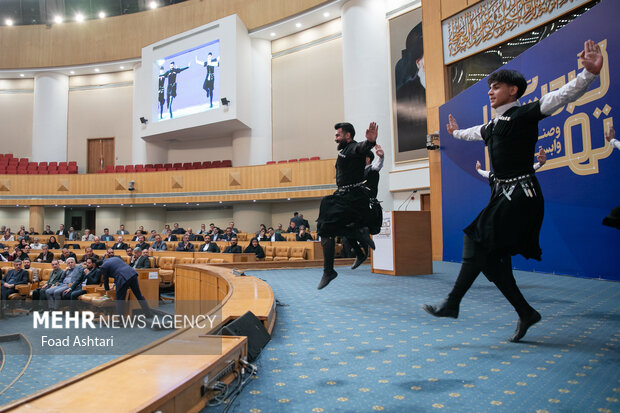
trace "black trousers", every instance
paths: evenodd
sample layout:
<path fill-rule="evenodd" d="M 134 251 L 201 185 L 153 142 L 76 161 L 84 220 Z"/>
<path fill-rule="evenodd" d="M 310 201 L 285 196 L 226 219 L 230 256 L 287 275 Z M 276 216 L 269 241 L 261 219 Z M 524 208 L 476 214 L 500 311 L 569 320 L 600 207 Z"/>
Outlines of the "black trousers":
<path fill-rule="evenodd" d="M 477 243 L 472 240 L 469 236 L 465 235 L 463 247 L 463 263 L 454 286 L 448 297 L 448 306 L 458 307 L 463 297 L 481 272 L 486 276 L 489 281 L 493 282 L 515 309 L 520 318 L 527 318 L 535 311 L 524 298 L 516 283 L 512 270 L 511 261 L 511 256 L 496 256 L 489 253 Z"/>
<path fill-rule="evenodd" d="M 141 293 L 138 281 L 138 277 L 139 276 L 135 275 L 128 280 L 119 287 L 116 291 L 116 310 L 118 314 L 124 315 L 126 311 L 126 303 L 125 298 L 128 290 L 131 289 L 134 295 L 139 302 L 144 312 L 147 316 L 151 316 L 151 310 L 147 302 Z"/>

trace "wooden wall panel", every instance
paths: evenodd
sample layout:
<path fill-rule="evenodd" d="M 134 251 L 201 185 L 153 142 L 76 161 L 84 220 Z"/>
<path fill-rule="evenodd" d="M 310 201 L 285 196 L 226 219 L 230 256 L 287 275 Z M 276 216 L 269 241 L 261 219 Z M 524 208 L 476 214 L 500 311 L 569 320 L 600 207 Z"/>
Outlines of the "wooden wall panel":
<path fill-rule="evenodd" d="M 325 2 L 325 0 L 190 0 L 185 2 L 139 13 L 87 21 L 83 23 L 68 22 L 61 24 L 0 27 L 0 69 L 11 69 L 68 66 L 139 58 L 143 47 L 169 37 L 233 14 L 237 14 L 249 29 L 257 28 L 304 11 Z"/>
<path fill-rule="evenodd" d="M 468 0 L 441 0 L 441 19 L 445 19 L 455 14 L 468 7 Z M 440 3 L 438 2 L 435 0 L 436 3 Z"/>

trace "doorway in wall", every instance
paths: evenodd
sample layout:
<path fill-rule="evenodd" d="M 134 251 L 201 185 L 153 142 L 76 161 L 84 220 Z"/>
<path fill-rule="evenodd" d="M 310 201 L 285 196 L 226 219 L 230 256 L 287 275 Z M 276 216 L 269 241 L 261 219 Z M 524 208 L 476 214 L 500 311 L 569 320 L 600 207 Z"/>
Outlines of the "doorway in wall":
<path fill-rule="evenodd" d="M 96 173 L 100 170 L 105 169 L 106 166 L 115 166 L 115 140 L 112 136 L 108 138 L 91 138 L 87 140 L 87 173 Z"/>

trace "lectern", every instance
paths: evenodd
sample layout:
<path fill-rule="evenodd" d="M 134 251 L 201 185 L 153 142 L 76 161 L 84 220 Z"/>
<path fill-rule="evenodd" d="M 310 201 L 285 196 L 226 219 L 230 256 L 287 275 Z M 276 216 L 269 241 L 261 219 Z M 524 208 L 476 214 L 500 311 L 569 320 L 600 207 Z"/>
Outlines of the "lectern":
<path fill-rule="evenodd" d="M 371 256 L 371 272 L 376 273 L 394 275 L 415 275 L 432 274 L 431 232 L 430 211 L 385 211 L 383 215 L 383 221 L 381 232 L 373 237 L 376 247 Z"/>

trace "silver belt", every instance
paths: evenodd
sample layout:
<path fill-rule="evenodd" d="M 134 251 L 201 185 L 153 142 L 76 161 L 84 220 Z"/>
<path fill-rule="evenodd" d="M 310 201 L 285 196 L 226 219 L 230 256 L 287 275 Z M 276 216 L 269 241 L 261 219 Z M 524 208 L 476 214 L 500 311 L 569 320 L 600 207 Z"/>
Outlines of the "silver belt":
<path fill-rule="evenodd" d="M 511 202 L 511 196 L 517 185 L 521 185 L 524 193 L 528 198 L 532 198 L 537 196 L 533 180 L 534 178 L 534 174 L 527 174 L 516 177 L 507 179 L 503 179 L 495 178 L 496 190 L 501 190 L 504 196 Z"/>
<path fill-rule="evenodd" d="M 354 188 L 363 186 L 366 181 L 362 181 L 357 183 L 338 187 L 338 191 L 344 191 L 349 190 Z"/>

